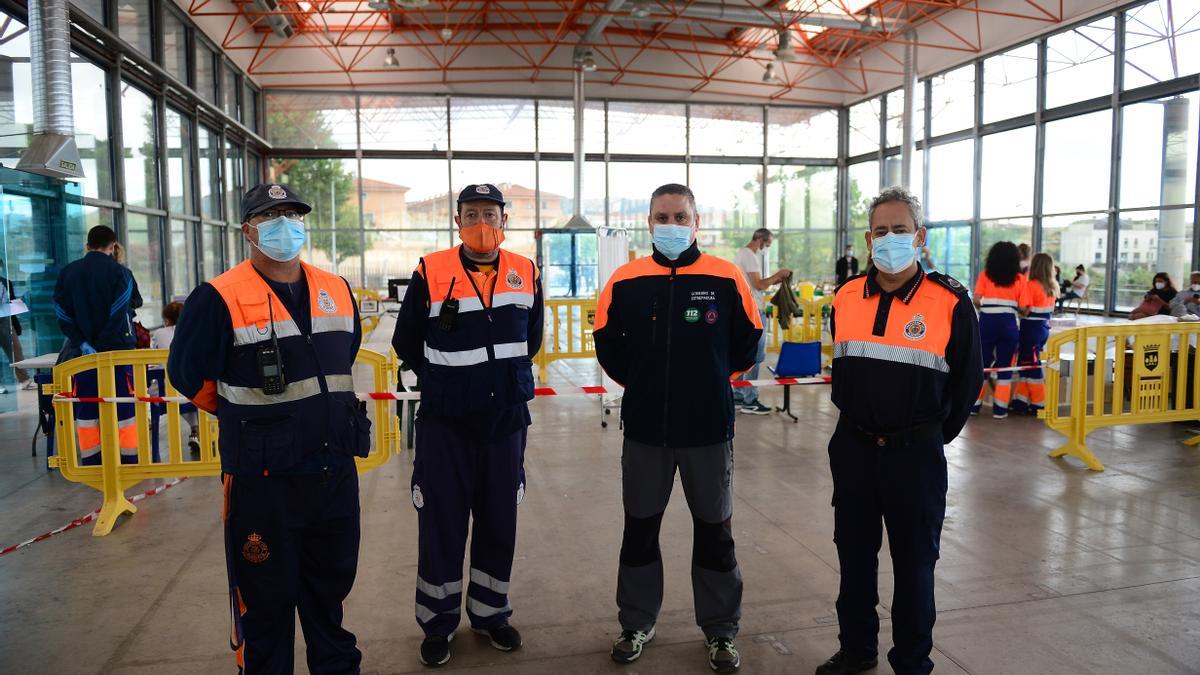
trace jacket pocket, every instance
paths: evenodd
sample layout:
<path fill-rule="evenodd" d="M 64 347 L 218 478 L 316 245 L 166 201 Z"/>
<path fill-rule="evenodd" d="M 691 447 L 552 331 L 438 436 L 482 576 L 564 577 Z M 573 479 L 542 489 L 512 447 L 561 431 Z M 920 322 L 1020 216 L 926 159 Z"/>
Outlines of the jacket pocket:
<path fill-rule="evenodd" d="M 283 471 L 296 465 L 301 461 L 303 452 L 296 440 L 294 428 L 295 422 L 293 416 L 271 416 L 273 417 L 247 419 L 242 422 L 240 431 L 241 439 L 236 465 L 242 471 L 254 474 Z"/>
<path fill-rule="evenodd" d="M 349 407 L 348 424 L 349 428 L 345 446 L 351 455 L 359 457 L 367 457 L 370 453 L 372 444 L 371 431 L 372 423 L 366 412 L 366 402 L 354 401 Z"/>

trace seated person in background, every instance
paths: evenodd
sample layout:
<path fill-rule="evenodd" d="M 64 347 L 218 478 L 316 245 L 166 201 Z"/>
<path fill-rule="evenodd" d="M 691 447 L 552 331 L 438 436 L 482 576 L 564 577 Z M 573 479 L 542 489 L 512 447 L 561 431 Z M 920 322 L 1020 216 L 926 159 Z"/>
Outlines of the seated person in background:
<path fill-rule="evenodd" d="M 151 348 L 160 349 L 169 349 L 174 336 L 175 327 L 183 309 L 183 304 L 179 302 L 171 302 L 164 307 L 161 313 L 163 321 L 163 326 L 153 331 L 150 338 Z M 188 445 L 194 455 L 199 453 L 198 430 L 198 413 L 194 410 L 182 412 L 181 416 L 188 425 L 190 430 L 189 434 Z"/>
<path fill-rule="evenodd" d="M 169 349 L 174 335 L 174 331 L 183 307 L 182 303 L 178 302 L 171 302 L 163 308 L 161 315 L 163 322 L 163 326 L 155 330 L 151 334 L 151 348 L 162 349 Z"/>
<path fill-rule="evenodd" d="M 1177 293 L 1170 303 L 1170 312 L 1172 316 L 1180 317 L 1188 314 L 1200 316 L 1200 271 L 1193 271 L 1190 275 L 1190 286 Z"/>
<path fill-rule="evenodd" d="M 1081 264 L 1076 266 L 1074 279 L 1070 283 L 1069 288 L 1059 297 L 1056 303 L 1056 307 L 1057 311 L 1061 311 L 1064 304 L 1069 300 L 1083 297 L 1086 290 L 1090 284 L 1090 279 L 1086 272 L 1086 268 Z"/>
<path fill-rule="evenodd" d="M 1157 315 L 1170 315 L 1170 302 L 1178 295 L 1168 273 L 1160 272 L 1155 274 L 1152 287 L 1145 295 L 1142 302 L 1129 315 L 1130 321 Z"/>

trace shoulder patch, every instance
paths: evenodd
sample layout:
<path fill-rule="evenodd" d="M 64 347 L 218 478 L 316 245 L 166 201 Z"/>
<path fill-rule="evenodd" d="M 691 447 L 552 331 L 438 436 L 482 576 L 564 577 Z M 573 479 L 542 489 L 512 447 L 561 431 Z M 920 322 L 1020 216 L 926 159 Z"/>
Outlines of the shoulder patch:
<path fill-rule="evenodd" d="M 958 295 L 967 295 L 968 292 L 965 286 L 955 279 L 939 272 L 932 272 L 927 274 L 928 278 L 943 287 Z"/>

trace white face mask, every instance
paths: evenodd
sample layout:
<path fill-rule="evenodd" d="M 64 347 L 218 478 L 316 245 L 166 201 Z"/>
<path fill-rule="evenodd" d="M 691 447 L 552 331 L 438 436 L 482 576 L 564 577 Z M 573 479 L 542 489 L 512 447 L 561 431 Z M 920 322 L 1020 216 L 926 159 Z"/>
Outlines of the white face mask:
<path fill-rule="evenodd" d="M 1155 282 L 1154 286 L 1158 290 L 1162 290 L 1166 288 L 1166 284 L 1165 283 L 1160 281 L 1161 282 Z"/>
<path fill-rule="evenodd" d="M 1190 285 L 1190 287 L 1193 292 L 1200 292 L 1200 284 L 1194 283 Z"/>

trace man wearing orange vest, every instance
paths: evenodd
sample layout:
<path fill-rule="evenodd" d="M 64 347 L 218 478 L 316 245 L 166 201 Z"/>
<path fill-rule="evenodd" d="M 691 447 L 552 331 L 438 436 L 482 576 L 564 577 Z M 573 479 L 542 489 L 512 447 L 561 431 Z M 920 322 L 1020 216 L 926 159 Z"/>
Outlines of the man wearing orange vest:
<path fill-rule="evenodd" d="M 946 502 L 947 470 L 944 448 L 962 429 L 983 379 L 978 322 L 969 296 L 959 282 L 938 273 L 923 273 L 916 257 L 926 238 L 918 199 L 903 188 L 890 188 L 871 201 L 866 242 L 874 264 L 869 272 L 846 281 L 836 292 L 830 323 L 833 340 L 832 400 L 841 413 L 828 449 L 833 480 L 834 538 L 838 551 L 841 579 L 837 604 L 840 650 L 816 671 L 818 675 L 847 675 L 871 669 L 877 665 L 879 619 L 876 611 L 878 560 L 884 525 L 887 529 L 896 586 L 891 611 L 894 645 L 887 658 L 897 675 L 925 674 L 931 672 L 932 631 L 935 619 L 934 572 Z"/>
<path fill-rule="evenodd" d="M 197 287 L 188 297 L 171 346 L 167 370 L 172 385 L 202 409 L 217 416 L 225 501 L 223 514 L 232 622 L 231 641 L 240 671 L 247 673 L 292 673 L 296 612 L 304 633 L 309 673 L 357 673 L 361 659 L 354 635 L 342 627 L 342 603 L 351 590 L 356 574 L 360 531 L 357 471 L 353 459 L 370 451 L 370 422 L 355 397 L 351 370 L 362 339 L 356 304 L 346 280 L 298 260 L 306 238 L 303 218 L 312 208 L 286 186 L 266 184 L 253 187 L 242 199 L 242 232 L 251 246 L 250 260 Z"/>
<path fill-rule="evenodd" d="M 525 494 L 524 456 L 527 426 L 531 423 L 527 403 L 535 395 L 531 359 L 541 348 L 543 300 L 538 271 L 532 260 L 500 248 L 507 224 L 503 194 L 494 184 L 468 185 L 458 196 L 456 221 L 462 245 L 422 257 L 411 279 L 398 316 L 392 344 L 401 361 L 417 374 L 421 396 L 411 488 L 412 502 L 418 513 L 419 534 L 415 613 L 425 635 L 419 658 L 426 666 L 443 666 L 450 658 L 449 643 L 459 625 L 465 580 L 467 614 L 473 630 L 488 636 L 493 647 L 508 652 L 522 645 L 520 633 L 508 623 L 513 610 L 508 598 L 517 527 L 517 509 Z M 469 579 L 463 579 L 463 565 L 469 523 L 472 519 Z"/>

